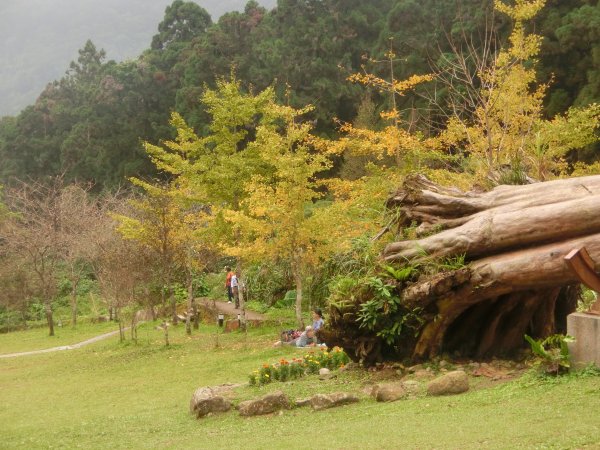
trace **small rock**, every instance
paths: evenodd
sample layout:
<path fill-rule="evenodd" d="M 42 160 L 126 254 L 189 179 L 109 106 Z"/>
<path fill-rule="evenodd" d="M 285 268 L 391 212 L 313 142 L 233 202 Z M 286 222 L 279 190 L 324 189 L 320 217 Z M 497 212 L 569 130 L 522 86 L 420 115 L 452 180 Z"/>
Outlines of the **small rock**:
<path fill-rule="evenodd" d="M 312 397 L 310 403 L 314 411 L 315 410 L 321 410 L 344 405 L 358 402 L 360 400 L 356 395 L 342 392 L 327 394 L 317 394 Z"/>
<path fill-rule="evenodd" d="M 402 382 L 396 382 L 394 383 L 389 383 L 378 385 L 374 396 L 378 402 L 390 402 L 398 400 L 404 398 L 406 398 L 408 394 Z"/>
<path fill-rule="evenodd" d="M 319 371 L 319 379 L 322 380 L 327 380 L 334 377 L 334 376 L 328 368 L 321 368 Z"/>
<path fill-rule="evenodd" d="M 441 360 L 439 363 L 439 367 L 442 369 L 447 367 L 450 364 L 445 360 Z"/>
<path fill-rule="evenodd" d="M 277 391 L 263 397 L 242 402 L 238 405 L 238 409 L 241 416 L 255 416 L 273 413 L 283 409 L 289 409 L 290 405 L 288 397 L 281 391 Z"/>
<path fill-rule="evenodd" d="M 446 374 L 429 382 L 427 386 L 427 394 L 433 396 L 458 394 L 469 390 L 469 382 L 467 374 L 463 371 L 454 371 Z"/>
<path fill-rule="evenodd" d="M 196 416 L 196 418 L 200 418 L 212 413 L 219 412 L 225 412 L 231 410 L 231 402 L 227 399 L 219 394 L 219 390 L 209 387 L 204 387 L 196 390 L 193 395 L 190 401 L 190 412 Z"/>

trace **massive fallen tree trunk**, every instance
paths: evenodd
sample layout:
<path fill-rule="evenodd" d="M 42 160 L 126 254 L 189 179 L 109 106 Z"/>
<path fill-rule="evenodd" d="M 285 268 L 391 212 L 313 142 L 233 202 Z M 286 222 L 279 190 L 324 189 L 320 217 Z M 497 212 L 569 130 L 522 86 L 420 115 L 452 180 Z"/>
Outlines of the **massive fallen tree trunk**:
<path fill-rule="evenodd" d="M 421 176 L 407 179 L 402 188 L 389 200 L 388 205 L 399 210 L 399 227 L 415 226 L 423 234 L 432 234 L 419 239 L 394 242 L 385 248 L 382 258 L 395 266 L 411 266 L 421 268 L 420 275 L 409 282 L 395 283 L 402 310 L 406 314 L 417 311 L 420 315 L 419 326 L 393 344 L 385 343 L 379 330 L 366 330 L 358 326 L 357 319 L 361 306 L 366 299 L 332 308 L 331 327 L 323 335 L 335 344 L 343 346 L 356 358 L 371 364 L 386 355 L 419 359 L 429 358 L 444 352 L 457 352 L 470 355 L 483 356 L 509 352 L 522 347 L 524 333 L 540 339 L 556 332 L 564 332 L 566 316 L 575 309 L 579 290 L 577 277 L 563 259 L 572 249 L 585 247 L 596 264 L 595 270 L 600 272 L 600 175 L 519 186 L 501 186 L 489 192 L 466 192 L 437 186 Z M 458 256 L 464 257 L 465 265 L 448 271 L 442 261 Z M 431 266 L 443 268 L 434 273 Z"/>

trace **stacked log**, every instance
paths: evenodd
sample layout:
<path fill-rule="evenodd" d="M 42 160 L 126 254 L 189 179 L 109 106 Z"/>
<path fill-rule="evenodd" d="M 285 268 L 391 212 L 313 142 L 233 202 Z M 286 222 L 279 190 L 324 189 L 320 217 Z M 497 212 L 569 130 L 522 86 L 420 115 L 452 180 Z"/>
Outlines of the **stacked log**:
<path fill-rule="evenodd" d="M 600 176 L 581 177 L 520 186 L 500 186 L 488 192 L 463 192 L 457 189 L 441 187 L 421 176 L 406 179 L 403 185 L 388 201 L 388 207 L 398 209 L 399 228 L 416 226 L 417 239 L 393 242 L 385 248 L 381 257 L 388 263 L 397 265 L 414 264 L 462 255 L 467 263 L 464 268 L 421 276 L 413 283 L 400 286 L 398 292 L 404 307 L 424 310 L 424 323 L 415 337 L 394 350 L 398 356 L 409 356 L 416 360 L 434 357 L 442 352 L 458 352 L 481 357 L 511 352 L 523 346 L 525 333 L 540 339 L 557 332 L 565 332 L 566 316 L 575 309 L 579 290 L 577 278 L 563 259 L 574 248 L 585 247 L 596 264 L 595 270 L 600 272 Z M 332 326 L 329 336 L 349 352 L 369 363 L 381 358 L 382 342 L 374 336 L 365 336 L 332 312 Z"/>

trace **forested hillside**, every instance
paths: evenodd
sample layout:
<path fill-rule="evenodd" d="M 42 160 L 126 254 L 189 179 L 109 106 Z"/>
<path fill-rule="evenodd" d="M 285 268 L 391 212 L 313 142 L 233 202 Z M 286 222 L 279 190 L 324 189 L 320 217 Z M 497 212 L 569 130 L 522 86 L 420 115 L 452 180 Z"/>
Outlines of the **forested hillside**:
<path fill-rule="evenodd" d="M 41 177 L 64 173 L 67 181 L 78 179 L 109 187 L 123 183 L 126 176 L 155 174 L 139 142 L 155 142 L 172 137 L 167 125 L 170 112 L 175 109 L 202 135 L 207 129 L 208 119 L 198 100 L 205 85 L 214 86 L 217 78 L 234 72 L 244 84 L 257 90 L 273 86 L 279 99 L 294 106 L 315 105 L 311 118 L 318 134 L 331 136 L 338 132 L 335 118 L 346 121 L 358 120 L 374 129 L 383 126 L 377 112 L 390 106 L 390 96 L 375 89 L 370 91 L 345 80 L 350 74 L 360 72 L 364 63 L 367 71 L 388 79 L 393 74 L 398 79 L 432 72 L 449 73 L 453 61 L 470 59 L 469 53 L 485 47 L 486 32 L 492 31 L 498 43 L 506 42 L 510 21 L 505 17 L 495 17 L 490 0 L 435 1 L 349 0 L 297 1 L 279 0 L 275 9 L 267 9 L 251 0 L 242 12 L 227 13 L 214 22 L 208 12 L 196 4 L 176 0 L 161 21 L 158 32 L 139 57 L 122 62 L 111 62 L 103 50 L 104 39 L 84 44 L 65 76 L 48 85 L 33 104 L 16 116 L 0 120 L 0 181 L 7 184 L 11 177 Z M 543 110 L 548 118 L 573 106 L 583 106 L 600 99 L 600 65 L 599 52 L 600 6 L 591 1 L 575 0 L 563 1 L 551 0 L 530 27 L 543 36 L 537 81 L 549 83 Z M 404 119 L 427 135 L 436 133 L 452 108 L 447 87 L 437 81 L 395 100 Z M 128 45 L 142 16 L 132 13 L 131 24 L 112 36 L 124 54 L 132 49 Z M 149 14 L 153 7 L 146 2 L 137 2 L 135 11 Z M 28 78 L 18 67 L 11 67 L 11 77 Z M 594 159 L 591 148 L 572 157 Z M 385 58 L 391 44 L 394 55 L 392 64 Z M 110 15 L 115 9 L 103 3 L 103 12 Z M 49 26 L 42 39 L 50 39 L 53 28 Z M 3 10 L 16 7 L 16 2 L 2 5 Z M 49 57 L 41 52 L 39 58 Z"/>
<path fill-rule="evenodd" d="M 70 60 L 76 58 L 78 49 L 89 39 L 107 52 L 107 57 L 118 61 L 135 58 L 148 46 L 165 9 L 169 4 L 169 0 L 104 0 L 100 1 L 82 0 L 3 0 L 0 4 L 0 77 L 0 116 L 15 114 L 28 104 L 32 103 L 47 83 L 64 75 Z M 214 19 L 227 12 L 244 10 L 245 0 L 197 0 L 198 4 L 207 9 Z M 261 0 L 260 4 L 270 8 L 275 5 L 275 0 Z"/>
<path fill-rule="evenodd" d="M 523 333 L 540 340 L 560 331 L 565 315 L 573 310 L 579 291 L 561 258 L 564 252 L 589 243 L 590 257 L 599 262 L 596 186 L 599 176 L 598 7 L 582 2 L 556 2 L 541 0 L 436 2 L 333 0 L 280 0 L 271 11 L 250 0 L 243 11 L 225 14 L 215 23 L 208 12 L 195 3 L 176 0 L 167 8 L 149 47 L 138 58 L 119 63 L 107 59 L 104 51 L 88 40 L 64 77 L 48 85 L 31 107 L 0 121 L 0 288 L 0 325 L 6 329 L 45 318 L 52 336 L 55 307 L 69 308 L 72 325 L 78 320 L 80 301 L 124 322 L 122 313 L 134 318 L 137 308 L 179 322 L 178 308 L 184 307 L 187 332 L 197 315 L 195 287 L 204 289 L 204 277 L 212 276 L 215 295 L 222 295 L 222 269 L 233 263 L 248 283 L 247 295 L 260 309 L 294 304 L 296 322 L 301 329 L 306 306 L 330 306 L 327 343 L 338 343 L 369 365 L 387 357 L 433 357 L 445 348 L 484 355 L 519 349 Z M 526 294 L 530 299 L 522 313 L 514 308 Z M 455 347 L 467 333 L 471 337 L 468 348 Z M 556 321 L 529 320 L 535 311 Z M 391 199 L 388 194 L 403 182 L 403 188 Z M 471 321 L 482 327 L 475 335 Z"/>

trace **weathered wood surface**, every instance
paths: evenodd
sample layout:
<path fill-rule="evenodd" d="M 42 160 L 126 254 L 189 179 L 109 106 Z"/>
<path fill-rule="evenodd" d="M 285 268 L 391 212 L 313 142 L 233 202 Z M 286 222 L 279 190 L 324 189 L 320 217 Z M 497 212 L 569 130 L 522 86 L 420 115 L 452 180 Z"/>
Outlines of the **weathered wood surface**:
<path fill-rule="evenodd" d="M 417 224 L 417 232 L 433 234 L 418 239 L 391 243 L 384 250 L 382 258 L 397 266 L 419 263 L 465 254 L 467 266 L 457 270 L 421 276 L 415 282 L 399 285 L 398 293 L 405 308 L 419 308 L 424 311 L 424 324 L 415 337 L 402 344 L 406 348 L 395 348 L 398 355 L 411 355 L 415 360 L 431 357 L 445 351 L 458 351 L 479 356 L 508 352 L 522 347 L 524 333 L 541 338 L 558 331 L 563 331 L 567 315 L 575 309 L 580 280 L 564 259 L 574 248 L 585 247 L 595 265 L 594 270 L 600 273 L 600 176 L 582 177 L 521 186 L 500 186 L 488 192 L 465 192 L 436 185 L 422 176 L 408 178 L 400 190 L 389 199 L 388 206 L 399 210 L 399 228 Z M 352 329 L 353 313 L 346 311 L 337 318 L 338 324 L 332 331 L 339 343 L 365 360 L 373 362 L 389 351 L 379 339 L 360 330 Z"/>

